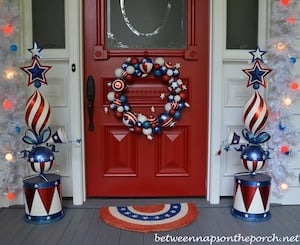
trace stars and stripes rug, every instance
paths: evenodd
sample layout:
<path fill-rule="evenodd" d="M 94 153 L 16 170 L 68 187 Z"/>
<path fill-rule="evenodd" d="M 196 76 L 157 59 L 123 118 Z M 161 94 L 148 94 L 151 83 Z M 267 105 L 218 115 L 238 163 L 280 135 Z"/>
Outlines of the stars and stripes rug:
<path fill-rule="evenodd" d="M 100 209 L 99 214 L 100 218 L 106 223 L 115 227 L 127 230 L 141 232 L 152 232 L 165 231 L 177 229 L 187 225 L 193 222 L 197 218 L 198 212 L 196 206 L 192 203 L 173 203 L 171 204 L 164 204 L 141 206 L 113 206 L 105 207 Z"/>

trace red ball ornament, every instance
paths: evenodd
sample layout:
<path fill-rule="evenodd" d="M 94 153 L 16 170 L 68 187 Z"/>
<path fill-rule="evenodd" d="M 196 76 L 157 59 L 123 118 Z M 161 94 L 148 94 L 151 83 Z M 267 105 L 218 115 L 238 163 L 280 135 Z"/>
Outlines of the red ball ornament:
<path fill-rule="evenodd" d="M 117 112 L 116 110 L 115 115 L 117 118 L 122 118 L 123 117 L 123 113 L 118 111 Z"/>
<path fill-rule="evenodd" d="M 180 92 L 179 95 L 181 99 L 181 100 L 185 100 L 186 98 L 186 93 L 184 92 Z"/>
<path fill-rule="evenodd" d="M 4 34 L 4 35 L 8 36 L 12 34 L 13 32 L 13 27 L 9 24 L 7 24 L 3 26 L 2 30 Z"/>
<path fill-rule="evenodd" d="M 12 201 L 15 199 L 15 193 L 13 192 L 8 192 L 6 195 L 7 200 Z"/>
<path fill-rule="evenodd" d="M 169 110 L 169 115 L 172 116 L 176 113 L 176 110 L 172 109 Z"/>
<path fill-rule="evenodd" d="M 298 90 L 299 86 L 300 85 L 296 82 L 292 82 L 290 85 L 291 90 L 294 91 Z"/>
<path fill-rule="evenodd" d="M 3 103 L 3 107 L 5 111 L 9 111 L 13 108 L 13 104 L 12 103 L 9 99 L 5 99 Z"/>
<path fill-rule="evenodd" d="M 155 63 L 154 65 L 153 63 L 153 69 L 155 70 L 159 70 L 160 69 L 160 65 Z"/>
<path fill-rule="evenodd" d="M 119 99 L 121 95 L 120 93 L 115 93 L 114 96 L 116 99 Z"/>
<path fill-rule="evenodd" d="M 161 78 L 163 82 L 169 82 L 170 78 L 169 76 L 165 74 L 165 76 L 164 74 Z"/>
<path fill-rule="evenodd" d="M 134 65 L 135 64 L 139 63 L 139 61 L 136 57 L 132 57 L 130 60 L 130 64 Z"/>
<path fill-rule="evenodd" d="M 290 4 L 290 0 L 281 0 L 280 2 L 282 6 L 286 6 Z"/>
<path fill-rule="evenodd" d="M 137 133 L 141 133 L 142 132 L 142 128 L 141 127 L 135 126 L 134 128 L 134 132 Z"/>
<path fill-rule="evenodd" d="M 287 20 L 288 23 L 291 24 L 295 24 L 296 21 L 294 17 L 288 17 Z"/>
<path fill-rule="evenodd" d="M 280 152 L 284 154 L 285 154 L 289 152 L 289 147 L 287 145 L 283 145 L 282 147 L 281 145 Z"/>
<path fill-rule="evenodd" d="M 133 82 L 134 78 L 132 74 L 126 74 L 126 76 L 124 76 L 124 79 L 128 82 Z"/>
<path fill-rule="evenodd" d="M 156 123 L 151 123 L 151 128 L 154 128 L 158 125 Z"/>

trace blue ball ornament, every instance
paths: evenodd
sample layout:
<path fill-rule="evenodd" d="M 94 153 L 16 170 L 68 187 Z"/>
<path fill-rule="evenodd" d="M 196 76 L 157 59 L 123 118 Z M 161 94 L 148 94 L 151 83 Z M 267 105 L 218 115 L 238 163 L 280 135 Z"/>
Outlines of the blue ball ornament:
<path fill-rule="evenodd" d="M 264 167 L 265 164 L 268 157 L 268 153 L 259 145 L 248 145 L 250 146 L 246 146 L 241 153 L 241 156 L 240 156 L 242 164 L 245 168 L 251 172 L 254 172 Z"/>
<path fill-rule="evenodd" d="M 168 68 L 166 66 L 162 66 L 160 70 L 161 74 L 164 75 L 167 73 Z"/>
<path fill-rule="evenodd" d="M 127 102 L 127 98 L 126 95 L 122 94 L 120 97 L 120 102 L 121 100 L 122 104 L 125 104 Z"/>
<path fill-rule="evenodd" d="M 29 151 L 28 157 L 28 161 L 33 171 L 40 173 L 46 172 L 46 171 L 50 170 L 53 165 L 54 161 L 54 155 L 52 151 L 49 148 L 45 147 L 39 146 L 32 149 L 30 153 Z"/>
<path fill-rule="evenodd" d="M 142 73 L 139 69 L 136 69 L 134 73 L 134 76 L 139 77 L 141 77 Z"/>
<path fill-rule="evenodd" d="M 181 74 L 180 73 L 178 69 L 174 69 L 172 77 L 173 75 L 173 77 L 177 77 Z"/>
<path fill-rule="evenodd" d="M 296 57 L 290 57 L 290 63 L 295 64 L 297 60 Z"/>
<path fill-rule="evenodd" d="M 161 128 L 159 126 L 155 126 L 157 127 L 154 127 L 152 131 L 154 132 L 152 133 L 159 134 L 161 132 Z"/>
<path fill-rule="evenodd" d="M 16 44 L 12 44 L 10 47 L 10 50 L 14 52 L 16 52 L 18 50 L 18 46 Z"/>
<path fill-rule="evenodd" d="M 183 102 L 179 102 L 178 105 L 178 110 L 183 110 L 185 108 L 185 104 Z"/>
<path fill-rule="evenodd" d="M 111 105 L 110 103 L 110 107 L 112 110 L 116 110 L 117 109 L 117 105 L 113 103 Z"/>
<path fill-rule="evenodd" d="M 181 112 L 177 110 L 173 116 L 173 119 L 177 121 L 178 120 L 179 120 L 181 116 Z"/>
<path fill-rule="evenodd" d="M 158 121 L 160 124 L 167 120 L 169 117 L 168 113 L 166 112 L 162 113 L 161 113 L 158 118 Z"/>
<path fill-rule="evenodd" d="M 153 74 L 154 74 L 155 77 L 161 77 L 161 75 L 162 75 L 160 70 L 155 70 Z"/>
<path fill-rule="evenodd" d="M 147 129 L 151 127 L 151 123 L 147 120 L 142 123 L 142 127 L 145 129 Z"/>
<path fill-rule="evenodd" d="M 124 111 L 128 111 L 132 108 L 129 106 L 129 103 L 128 105 L 127 103 L 123 105 Z"/>
<path fill-rule="evenodd" d="M 121 67 L 122 67 L 123 70 L 127 70 L 125 69 L 130 65 L 126 62 L 124 63 L 123 63 Z"/>
<path fill-rule="evenodd" d="M 286 127 L 281 123 L 279 125 L 279 129 L 282 131 L 284 131 Z"/>
<path fill-rule="evenodd" d="M 21 127 L 17 126 L 16 125 L 15 130 L 18 134 L 19 133 L 21 132 Z"/>
<path fill-rule="evenodd" d="M 34 83 L 34 87 L 39 88 L 41 87 L 41 82 L 37 81 L 35 82 Z"/>
<path fill-rule="evenodd" d="M 258 83 L 254 83 L 253 85 L 253 89 L 257 90 L 258 88 L 259 90 L 260 86 Z"/>

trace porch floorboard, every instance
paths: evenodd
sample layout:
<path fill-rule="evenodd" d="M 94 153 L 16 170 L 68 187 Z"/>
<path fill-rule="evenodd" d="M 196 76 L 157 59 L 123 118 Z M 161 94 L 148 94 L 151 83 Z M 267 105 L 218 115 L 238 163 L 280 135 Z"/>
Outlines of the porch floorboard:
<path fill-rule="evenodd" d="M 112 227 L 102 222 L 98 216 L 99 208 L 111 205 L 135 205 L 165 203 L 180 201 L 195 202 L 199 212 L 197 220 L 188 226 L 172 231 L 156 233 L 159 237 L 168 235 L 175 237 L 179 236 L 200 237 L 223 237 L 238 236 L 245 239 L 248 236 L 254 236 L 253 239 L 261 239 L 251 244 L 295 244 L 300 243 L 300 205 L 288 206 L 272 204 L 270 210 L 272 216 L 268 221 L 258 222 L 246 222 L 231 216 L 232 198 L 222 198 L 220 204 L 216 205 L 209 204 L 204 198 L 147 198 L 141 199 L 125 198 L 96 198 L 94 199 L 89 199 L 82 205 L 78 206 L 74 206 L 71 199 L 63 199 L 64 218 L 53 223 L 40 225 L 30 224 L 24 221 L 24 206 L 15 206 L 0 209 L 0 243 L 4 245 L 68 245 L 95 245 L 99 244 L 108 245 L 147 245 L 162 244 L 167 242 L 155 241 L 155 233 L 142 233 L 126 231 Z M 240 240 L 239 242 L 219 242 L 214 244 L 250 244 L 250 242 Z M 261 242 L 264 236 L 272 237 L 272 242 Z M 171 242 L 168 244 L 183 244 L 183 242 Z M 201 242 L 184 243 L 187 244 L 200 244 Z M 209 241 L 201 243 L 210 245 Z M 290 242 L 286 241 L 290 238 Z"/>

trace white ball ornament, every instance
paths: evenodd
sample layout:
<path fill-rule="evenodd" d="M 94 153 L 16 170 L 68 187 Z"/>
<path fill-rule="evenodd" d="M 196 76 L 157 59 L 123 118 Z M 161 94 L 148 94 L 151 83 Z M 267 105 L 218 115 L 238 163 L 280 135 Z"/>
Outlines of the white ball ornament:
<path fill-rule="evenodd" d="M 123 69 L 121 68 L 117 68 L 115 71 L 115 76 L 119 78 L 121 78 L 123 73 Z"/>
<path fill-rule="evenodd" d="M 147 120 L 147 117 L 145 115 L 141 114 L 139 114 L 137 118 L 138 120 L 139 121 L 143 123 L 143 122 Z"/>
<path fill-rule="evenodd" d="M 165 111 L 170 111 L 172 107 L 171 103 L 166 103 L 165 106 Z"/>
<path fill-rule="evenodd" d="M 126 68 L 126 72 L 129 74 L 134 74 L 135 70 L 136 69 L 132 66 L 130 65 Z"/>
<path fill-rule="evenodd" d="M 152 128 L 146 128 L 148 129 L 143 128 L 143 130 L 142 130 L 144 135 L 151 135 L 152 133 Z"/>
<path fill-rule="evenodd" d="M 124 107 L 122 106 L 118 106 L 117 109 L 118 112 L 123 112 L 124 111 Z"/>
<path fill-rule="evenodd" d="M 163 66 L 165 62 L 163 58 L 161 57 L 159 57 L 155 59 L 155 64 L 160 64 L 158 65 Z"/>
<path fill-rule="evenodd" d="M 173 74 L 173 70 L 172 69 L 168 69 L 166 74 L 171 77 Z"/>
<path fill-rule="evenodd" d="M 179 102 L 181 99 L 182 98 L 178 95 L 175 95 L 174 98 L 175 101 Z"/>
<path fill-rule="evenodd" d="M 114 101 L 115 94 L 116 93 L 112 91 L 107 94 L 107 98 L 110 102 Z"/>

